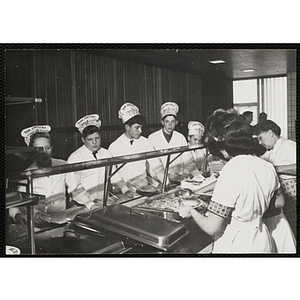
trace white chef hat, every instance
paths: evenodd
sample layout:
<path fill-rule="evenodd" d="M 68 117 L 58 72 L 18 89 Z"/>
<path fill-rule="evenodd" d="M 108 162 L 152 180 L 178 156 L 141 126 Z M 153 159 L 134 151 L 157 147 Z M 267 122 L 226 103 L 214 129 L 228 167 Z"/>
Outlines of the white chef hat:
<path fill-rule="evenodd" d="M 24 140 L 27 145 L 28 146 L 29 146 L 31 138 L 35 133 L 40 132 L 49 133 L 51 131 L 51 127 L 48 125 L 36 125 L 31 127 L 23 129 L 21 132 L 21 136 L 24 137 Z"/>
<path fill-rule="evenodd" d="M 179 106 L 174 102 L 165 102 L 161 107 L 161 117 L 163 118 L 167 115 L 174 115 L 176 117 L 179 110 Z"/>
<path fill-rule="evenodd" d="M 101 127 L 101 121 L 98 114 L 89 114 L 91 115 L 87 115 L 80 119 L 75 123 L 75 127 L 79 130 L 80 134 L 87 126 L 91 126 L 93 125 L 99 128 Z"/>
<path fill-rule="evenodd" d="M 127 122 L 127 121 L 135 116 L 140 115 L 140 113 L 138 107 L 131 103 L 126 103 L 122 105 L 118 113 L 118 117 L 121 119 L 122 119 L 123 124 Z"/>
<path fill-rule="evenodd" d="M 203 124 L 197 121 L 190 121 L 188 124 L 188 135 L 191 136 L 189 135 L 194 135 L 198 134 L 203 135 L 204 131 L 205 128 Z"/>

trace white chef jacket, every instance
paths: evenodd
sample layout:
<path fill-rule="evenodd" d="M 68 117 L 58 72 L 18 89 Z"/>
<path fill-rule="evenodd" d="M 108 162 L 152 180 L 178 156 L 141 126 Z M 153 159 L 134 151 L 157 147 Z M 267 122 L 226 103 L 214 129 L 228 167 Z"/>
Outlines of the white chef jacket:
<path fill-rule="evenodd" d="M 93 204 L 94 204 L 93 200 L 98 199 L 103 199 L 103 195 L 105 174 L 105 167 L 99 167 L 101 168 L 96 168 L 85 170 L 75 172 L 67 173 L 67 182 L 69 187 L 69 191 L 72 195 L 73 199 L 77 202 L 84 205 L 90 209 Z M 95 160 L 93 153 L 84 145 L 83 145 L 75 151 L 69 156 L 68 161 L 69 164 L 75 163 Z M 108 150 L 103 148 L 101 148 L 96 154 L 97 159 L 111 158 L 112 156 Z M 121 180 L 117 175 L 112 177 L 111 182 L 121 188 L 122 188 Z"/>
<path fill-rule="evenodd" d="M 182 156 L 184 163 L 184 173 L 189 174 L 196 175 L 194 174 L 199 174 L 199 171 L 204 172 L 206 172 L 208 167 L 207 156 L 207 150 L 208 149 L 204 148 L 203 149 L 199 149 L 185 152 L 182 154 Z"/>
<path fill-rule="evenodd" d="M 151 134 L 150 134 L 148 138 L 155 150 L 167 149 L 172 148 L 184 146 L 188 146 L 187 141 L 185 137 L 180 133 L 176 131 L 173 131 L 172 136 L 170 142 L 167 142 L 167 141 L 163 133 L 163 129 L 161 129 Z M 172 162 L 169 167 L 169 174 L 171 177 L 175 177 L 184 173 L 184 160 L 181 154 L 177 159 Z M 160 159 L 164 167 L 166 166 L 167 156 L 161 156 Z M 175 158 L 179 154 L 174 154 L 170 156 L 170 161 Z"/>
<path fill-rule="evenodd" d="M 37 205 L 34 206 L 34 214 L 38 211 L 49 213 L 53 213 L 67 209 L 66 208 L 66 173 L 42 177 L 33 179 L 33 193 L 36 194 L 43 195 L 47 198 L 39 201 Z M 14 218 L 16 214 L 21 212 L 25 213 L 24 207 L 16 207 L 10 209 L 9 214 Z M 65 160 L 51 158 L 52 167 L 67 164 Z M 35 161 L 26 171 L 39 169 Z M 21 192 L 26 192 L 26 186 L 19 186 L 18 189 Z M 22 181 L 19 183 L 26 183 L 26 181 Z"/>
<path fill-rule="evenodd" d="M 278 178 L 273 165 L 255 156 L 249 155 L 238 155 L 230 160 L 223 168 L 221 172 L 215 187 L 212 199 L 217 205 L 221 204 L 220 211 L 222 210 L 222 205 L 233 208 L 231 220 L 227 226 L 225 221 L 222 230 L 215 236 L 214 253 L 251 253 L 272 252 L 271 241 L 271 236 L 262 220 L 262 216 L 267 209 L 274 193 L 280 186 Z"/>
<path fill-rule="evenodd" d="M 157 180 L 163 183 L 163 166 L 158 158 L 151 158 L 153 159 L 143 160 L 128 163 L 118 171 L 119 174 L 124 181 L 130 186 L 131 182 L 135 186 L 141 187 L 148 184 L 147 179 L 147 163 L 149 166 L 149 172 L 152 178 Z M 130 140 L 124 133 L 118 138 L 110 145 L 108 149 L 113 157 L 132 154 L 154 151 L 153 147 L 148 139 L 142 136 L 138 139 L 133 139 L 133 143 L 131 144 Z"/>
<path fill-rule="evenodd" d="M 296 162 L 296 144 L 294 141 L 286 139 L 280 137 L 274 146 L 271 150 L 265 152 L 261 157 L 262 158 L 270 162 L 275 166 L 286 165 L 295 164 Z M 283 174 L 278 175 L 283 179 L 287 179 L 296 178 L 296 176 Z"/>

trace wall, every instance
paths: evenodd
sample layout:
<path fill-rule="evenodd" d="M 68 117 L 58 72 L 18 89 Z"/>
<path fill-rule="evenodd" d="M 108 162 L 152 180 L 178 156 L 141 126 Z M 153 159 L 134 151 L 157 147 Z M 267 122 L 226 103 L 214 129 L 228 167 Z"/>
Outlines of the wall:
<path fill-rule="evenodd" d="M 227 109 L 233 107 L 233 85 L 231 79 L 226 79 L 225 75 L 221 73 L 214 74 L 204 74 L 202 77 L 202 99 L 203 107 L 202 111 L 203 115 L 203 119 L 205 120 L 212 114 L 214 110 L 218 108 L 222 108 Z"/>
<path fill-rule="evenodd" d="M 91 113 L 98 113 L 102 122 L 102 143 L 106 147 L 123 132 L 123 127 L 121 121 L 118 117 L 118 110 L 123 103 L 130 102 L 136 104 L 151 126 L 145 128 L 145 136 L 160 127 L 160 118 L 159 111 L 161 104 L 167 101 L 176 101 L 180 106 L 178 130 L 186 134 L 186 123 L 191 120 L 198 120 L 204 123 L 208 115 L 215 109 L 219 107 L 228 108 L 232 100 L 230 93 L 231 89 L 226 78 L 222 73 L 217 76 L 208 75 L 203 77 L 191 74 L 114 59 L 74 50 L 37 50 L 35 51 L 23 51 L 21 56 L 18 51 L 9 54 L 10 68 L 6 75 L 9 83 L 6 89 L 6 95 L 43 98 L 43 102 L 39 107 L 39 124 L 51 124 L 54 149 L 53 156 L 66 159 L 70 153 L 81 145 L 80 137 L 74 126 L 75 122 L 84 115 Z M 25 83 L 21 85 L 12 80 L 16 76 Z M 12 67 L 18 64 L 18 68 Z"/>
<path fill-rule="evenodd" d="M 287 97 L 288 113 L 288 138 L 293 140 L 296 141 L 296 126 L 297 106 L 296 93 L 297 89 L 296 80 L 296 72 L 292 72 L 294 73 L 288 73 L 287 76 L 287 85 L 288 93 Z"/>

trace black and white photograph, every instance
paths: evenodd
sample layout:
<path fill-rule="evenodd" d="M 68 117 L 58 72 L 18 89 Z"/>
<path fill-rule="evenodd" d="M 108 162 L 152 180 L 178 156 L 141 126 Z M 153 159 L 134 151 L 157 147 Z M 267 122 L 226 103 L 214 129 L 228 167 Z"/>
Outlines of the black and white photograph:
<path fill-rule="evenodd" d="M 297 44 L 230 45 L 196 44 L 83 45 L 54 44 L 30 46 L 19 44 L 4 48 L 5 112 L 5 256 L 42 257 L 106 256 L 119 257 L 182 257 L 189 256 L 206 257 L 255 255 L 272 256 L 297 256 L 296 174 L 297 80 Z"/>
<path fill-rule="evenodd" d="M 194 298 L 235 299 L 255 297 L 267 299 L 293 299 L 297 297 L 299 254 L 296 205 L 296 147 L 298 138 L 299 54 L 298 12 L 294 1 L 175 1 L 55 1 L 17 0 L 1 2 L 0 65 L 2 167 L 1 282 L 3 286 L 2 298 L 84 299 L 97 298 L 122 299 L 190 299 Z"/>

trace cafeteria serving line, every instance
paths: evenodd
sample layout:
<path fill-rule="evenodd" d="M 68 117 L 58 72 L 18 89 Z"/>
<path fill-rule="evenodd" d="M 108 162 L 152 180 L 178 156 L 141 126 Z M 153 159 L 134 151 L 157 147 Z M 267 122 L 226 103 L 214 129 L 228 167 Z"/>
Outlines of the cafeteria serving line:
<path fill-rule="evenodd" d="M 14 97 L 10 94 L 16 86 L 10 78 L 15 71 L 12 62 L 20 59 L 16 53 L 9 54 L 10 67 L 6 101 L 8 143 L 6 149 L 6 254 L 35 255 L 162 255 L 196 254 L 200 256 L 210 254 L 295 254 L 297 245 L 296 194 L 296 143 L 293 139 L 293 128 L 282 122 L 282 118 L 268 111 L 268 119 L 260 122 L 257 117 L 261 111 L 261 102 L 242 105 L 236 102 L 234 84 L 228 85 L 229 78 L 234 82 L 236 74 L 228 71 L 196 74 L 190 70 L 182 70 L 167 69 L 169 65 L 153 66 L 151 62 L 140 64 L 121 55 L 117 57 L 115 52 L 65 51 L 64 56 L 74 60 L 76 69 L 70 69 L 73 80 L 70 96 L 71 110 L 62 116 L 59 110 L 67 112 L 68 100 L 56 97 L 62 90 L 51 96 L 51 76 L 39 68 L 46 60 L 40 60 L 38 51 L 19 54 L 34 57 L 34 70 L 42 73 L 39 80 L 33 75 L 33 84 L 41 94 L 47 91 L 47 97 Z M 45 52 L 44 57 L 53 61 L 56 72 L 61 71 L 61 83 L 66 88 L 70 85 L 65 79 L 67 67 L 61 68 L 56 63 L 64 57 L 56 51 Z M 113 101 L 103 98 L 104 94 L 111 96 L 110 68 L 99 74 L 100 68 L 111 63 L 124 72 L 113 73 L 115 84 Z M 76 70 L 84 66 L 86 57 L 95 58 L 91 77 L 84 80 Z M 17 115 L 24 115 L 22 129 L 13 122 Z M 195 59 L 195 53 L 183 51 L 182 59 Z M 215 84 L 225 89 L 223 94 L 215 93 Z M 275 157 L 283 144 L 289 150 Z M 280 128 L 279 132 L 265 125 L 270 122 Z M 150 86 L 160 92 L 149 97 Z M 286 103 L 290 106 L 294 99 L 290 94 Z M 253 118 L 250 122 L 244 117 L 250 112 Z M 157 59 L 169 52 L 157 52 Z M 89 87 L 98 92 L 88 95 Z M 122 82 L 123 89 L 118 90 L 118 82 Z M 187 86 L 189 93 L 182 94 Z M 146 53 L 155 57 L 156 52 Z M 154 73 L 151 82 L 150 71 Z M 88 86 L 86 80 L 92 80 Z M 43 87 L 38 84 L 43 81 Z"/>

